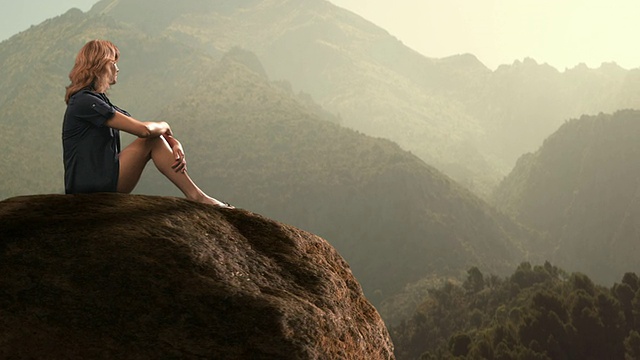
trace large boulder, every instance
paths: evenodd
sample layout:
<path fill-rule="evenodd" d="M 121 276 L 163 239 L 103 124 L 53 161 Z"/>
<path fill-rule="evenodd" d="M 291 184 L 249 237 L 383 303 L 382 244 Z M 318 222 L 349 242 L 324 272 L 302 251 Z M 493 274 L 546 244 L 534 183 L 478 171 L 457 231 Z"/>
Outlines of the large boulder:
<path fill-rule="evenodd" d="M 0 202 L 0 358 L 172 359 L 393 359 L 393 346 L 384 324 L 374 307 L 366 300 L 348 265 L 330 244 L 314 235 L 242 210 L 222 209 L 177 198 L 108 194 L 86 195 L 44 195 L 17 197 Z"/>

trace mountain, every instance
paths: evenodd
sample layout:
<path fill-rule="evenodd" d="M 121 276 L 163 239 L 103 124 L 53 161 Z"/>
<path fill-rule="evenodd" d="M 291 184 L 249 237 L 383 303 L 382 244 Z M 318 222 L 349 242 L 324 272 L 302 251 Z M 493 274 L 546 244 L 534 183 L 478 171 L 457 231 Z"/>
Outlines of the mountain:
<path fill-rule="evenodd" d="M 191 175 L 206 192 L 236 205 L 318 234 L 335 246 L 349 263 L 368 297 L 376 304 L 407 284 L 428 275 L 458 276 L 471 266 L 477 266 L 487 273 L 504 273 L 516 263 L 531 256 L 525 249 L 535 236 L 512 222 L 463 187 L 417 157 L 388 140 L 374 138 L 337 125 L 334 117 L 283 81 L 270 82 L 255 55 L 241 49 L 233 49 L 223 54 L 212 54 L 170 37 L 148 35 L 110 16 L 85 14 L 75 10 L 43 23 L 0 44 L 0 67 L 10 81 L 0 83 L 0 115 L 7 127 L 0 137 L 8 150 L 0 165 L 12 171 L 3 174 L 2 197 L 39 193 L 62 192 L 62 169 L 60 137 L 65 77 L 72 66 L 75 54 L 89 38 L 110 38 L 121 50 L 119 83 L 111 90 L 111 100 L 141 120 L 167 120 L 178 138 L 185 143 Z M 175 189 L 149 169 L 136 191 L 147 194 L 176 195 Z"/>
<path fill-rule="evenodd" d="M 476 120 L 469 116 L 455 99 L 448 98 L 441 88 L 453 87 L 452 83 L 465 84 L 465 78 L 457 73 L 466 72 L 485 74 L 490 72 L 475 58 L 465 61 L 451 60 L 457 66 L 451 66 L 448 60 L 430 60 L 413 51 L 375 25 L 324 0 L 288 1 L 273 0 L 233 2 L 227 1 L 187 1 L 161 7 L 144 0 L 113 1 L 106 0 L 98 3 L 89 13 L 96 14 L 107 14 L 151 34 L 162 34 L 212 53 L 225 52 L 235 46 L 247 49 L 257 54 L 271 79 L 285 79 L 292 84 L 294 90 L 307 92 L 323 107 L 340 116 L 341 124 L 373 136 L 391 139 L 432 165 L 451 166 L 464 162 L 460 167 L 472 167 L 469 158 L 482 162 L 482 154 L 475 149 L 475 140 L 482 131 Z"/>
<path fill-rule="evenodd" d="M 640 155 L 640 110 L 625 110 L 610 114 L 600 114 L 596 116 L 586 116 L 568 121 L 546 140 L 537 152 L 522 156 L 511 174 L 505 178 L 495 193 L 495 202 L 499 208 L 513 216 L 522 223 L 546 233 L 550 242 L 555 244 L 546 255 L 559 265 L 572 271 L 582 271 L 600 282 L 610 283 L 628 271 L 638 271 L 640 267 L 637 257 L 640 232 L 637 225 L 640 218 L 640 172 L 636 162 Z"/>
<path fill-rule="evenodd" d="M 16 197 L 0 202 L 0 283 L 2 290 L 0 306 L 0 332 L 3 342 L 0 352 L 5 359 L 168 359 L 361 359 L 394 360 L 392 343 L 382 320 L 372 305 L 368 302 L 346 263 L 325 240 L 306 232 L 246 211 L 222 209 L 181 199 L 114 194 L 48 195 Z"/>
<path fill-rule="evenodd" d="M 498 158 L 505 165 L 504 169 L 511 170 L 517 160 L 522 154 L 535 151 L 545 139 L 558 129 L 565 120 L 587 114 L 595 115 L 601 112 L 614 112 L 619 109 L 632 108 L 640 108 L 638 97 L 633 95 L 640 92 L 639 69 L 628 71 L 621 68 L 614 63 L 604 64 L 598 69 L 590 69 L 583 65 L 560 72 L 546 64 L 538 64 L 535 60 L 528 58 L 523 61 L 517 61 L 512 64 L 499 67 L 486 82 L 484 91 L 479 91 L 479 96 L 471 102 L 472 112 L 480 118 L 487 134 L 487 152 Z"/>
<path fill-rule="evenodd" d="M 510 171 L 521 154 L 532 151 L 568 118 L 613 111 L 623 108 L 639 108 L 640 70 L 626 71 L 613 64 L 605 64 L 597 70 L 581 66 L 560 72 L 550 66 L 527 59 L 503 66 L 492 72 L 472 55 L 463 54 L 441 59 L 427 58 L 407 47 L 380 27 L 325 0 L 267 0 L 253 1 L 189 0 L 181 2 L 141 0 L 103 0 L 91 9 L 90 14 L 107 14 L 148 34 L 165 36 L 213 54 L 224 53 L 234 47 L 241 47 L 257 54 L 270 78 L 290 81 L 295 91 L 305 91 L 324 108 L 338 116 L 341 124 L 372 136 L 390 139 L 478 194 L 485 196 Z"/>

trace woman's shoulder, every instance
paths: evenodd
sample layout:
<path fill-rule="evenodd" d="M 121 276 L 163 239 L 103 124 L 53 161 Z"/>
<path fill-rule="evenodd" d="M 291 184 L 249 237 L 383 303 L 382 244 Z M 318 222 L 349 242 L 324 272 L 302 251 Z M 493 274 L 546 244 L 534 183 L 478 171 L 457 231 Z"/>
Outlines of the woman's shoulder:
<path fill-rule="evenodd" d="M 96 92 L 90 88 L 83 88 L 71 96 L 69 103 L 70 105 L 74 103 L 78 104 L 82 104 L 88 102 L 95 102 L 96 100 L 102 102 L 106 102 L 104 95 Z"/>
<path fill-rule="evenodd" d="M 84 88 L 73 94 L 71 97 L 95 97 L 99 98 L 101 97 L 100 94 L 91 89 L 92 88 L 86 87 L 88 88 Z"/>

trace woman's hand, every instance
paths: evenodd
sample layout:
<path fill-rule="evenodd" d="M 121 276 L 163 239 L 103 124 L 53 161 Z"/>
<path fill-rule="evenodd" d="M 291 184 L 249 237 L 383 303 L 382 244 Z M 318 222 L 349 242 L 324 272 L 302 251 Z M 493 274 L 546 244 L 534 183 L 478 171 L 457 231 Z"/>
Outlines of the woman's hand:
<path fill-rule="evenodd" d="M 176 172 L 182 172 L 182 173 L 186 172 L 186 167 L 187 163 L 184 151 L 179 141 L 170 135 L 163 135 L 172 150 L 175 160 L 171 167 Z"/>
<path fill-rule="evenodd" d="M 180 143 L 176 141 L 178 143 L 172 147 L 172 150 L 176 160 L 172 166 L 175 172 L 182 172 L 182 173 L 186 172 L 186 166 L 187 164 L 184 152 L 182 147 Z"/>
<path fill-rule="evenodd" d="M 170 127 L 168 123 L 164 122 L 147 122 L 143 123 L 145 124 L 148 130 L 148 136 L 142 136 L 145 137 L 152 137 L 164 135 L 167 136 L 171 136 L 172 132 Z"/>

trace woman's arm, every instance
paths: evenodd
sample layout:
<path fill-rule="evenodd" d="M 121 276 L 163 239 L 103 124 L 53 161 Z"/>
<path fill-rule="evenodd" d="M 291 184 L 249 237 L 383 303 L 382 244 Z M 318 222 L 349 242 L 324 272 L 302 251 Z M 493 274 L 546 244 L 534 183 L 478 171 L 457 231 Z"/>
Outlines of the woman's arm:
<path fill-rule="evenodd" d="M 157 137 L 163 135 L 171 136 L 171 130 L 169 126 L 166 122 L 142 122 L 116 111 L 113 117 L 106 121 L 106 125 L 113 128 L 124 131 L 131 134 L 142 138 L 153 137 Z"/>
<path fill-rule="evenodd" d="M 171 167 L 176 172 L 186 172 L 186 160 L 183 148 L 179 141 L 173 137 L 170 127 L 166 122 L 141 122 L 129 116 L 116 112 L 114 116 L 106 122 L 107 126 L 124 131 L 142 138 L 147 138 L 160 137 L 164 139 L 173 153 L 175 160 Z"/>

